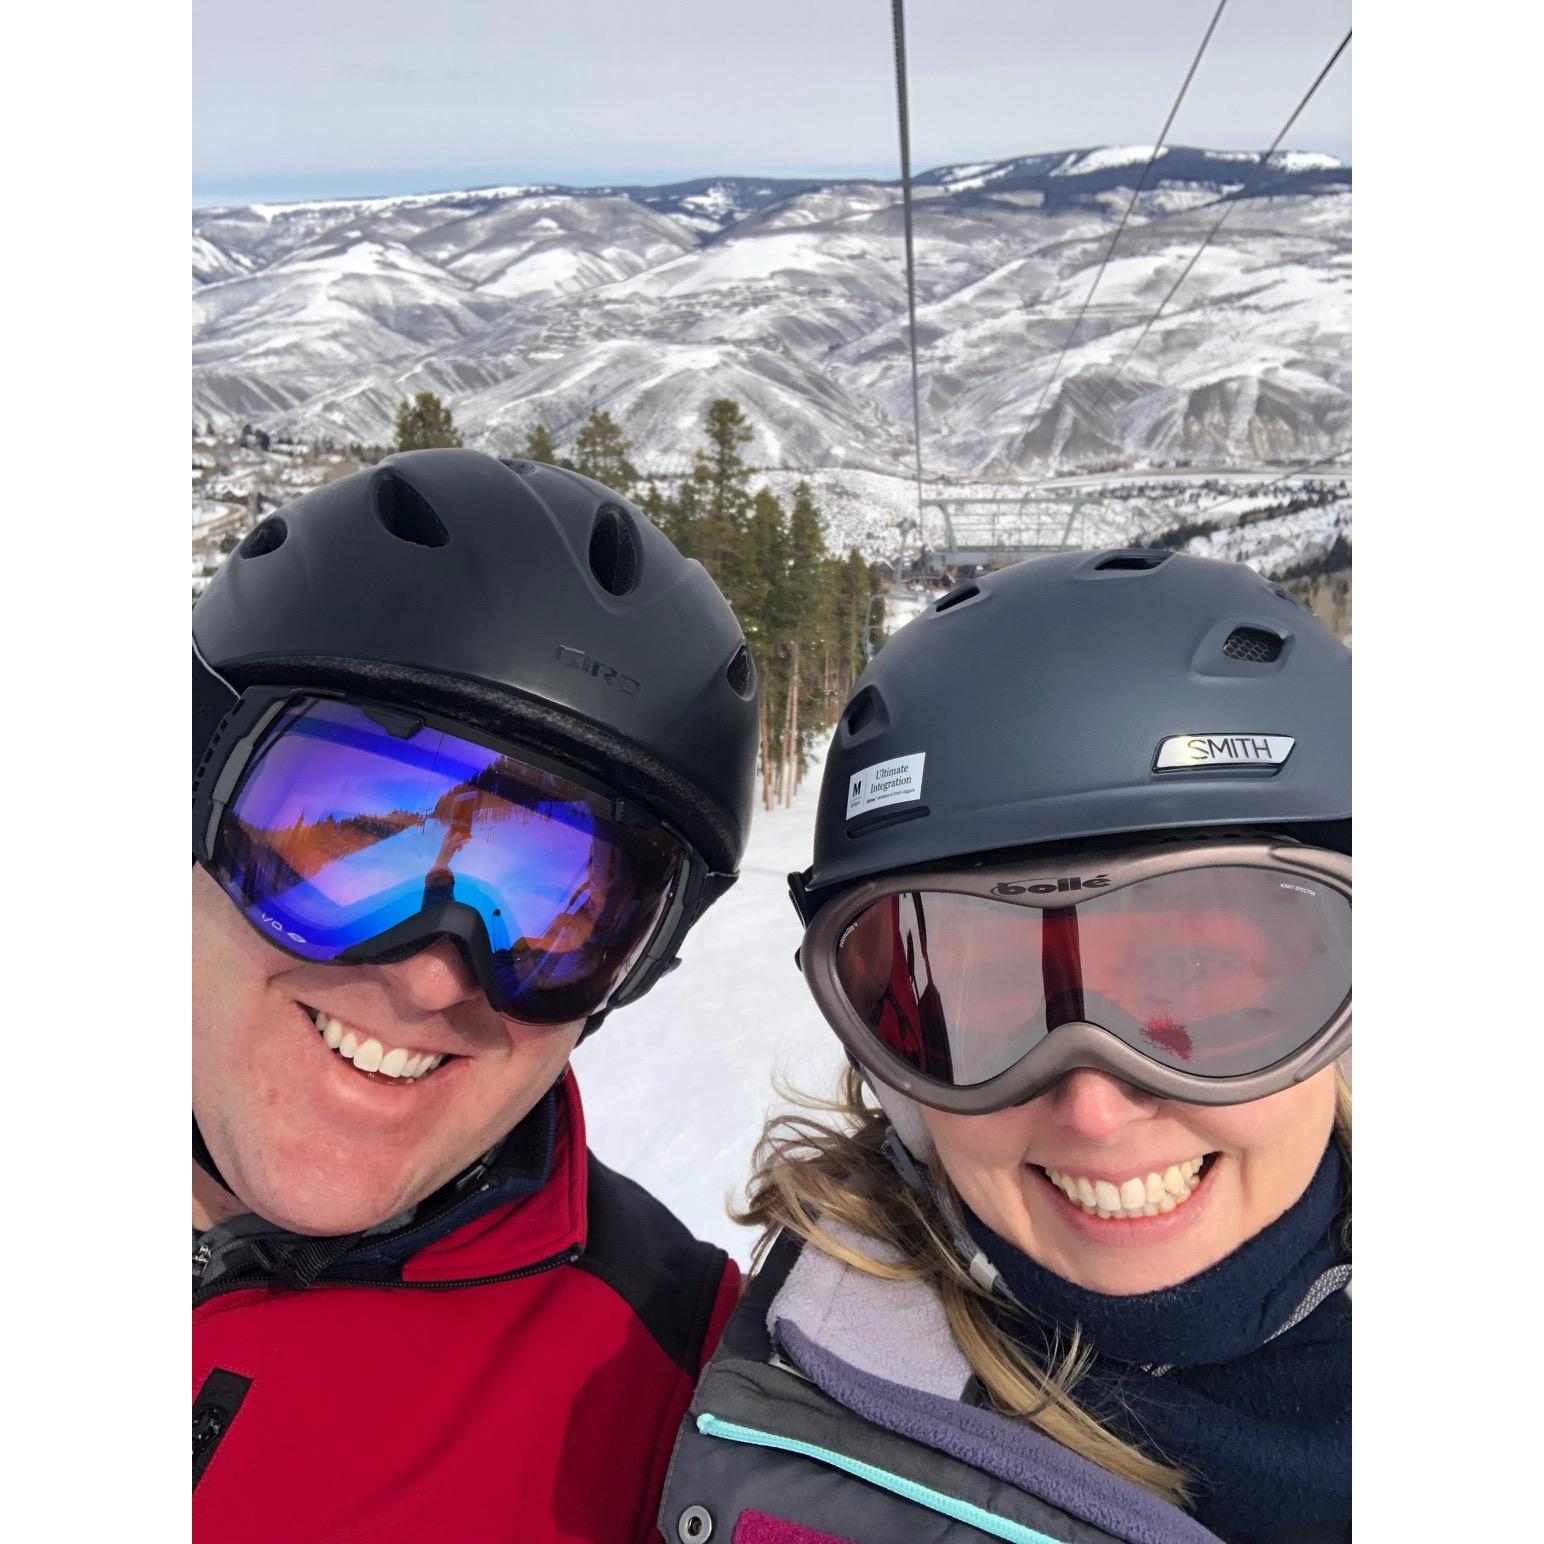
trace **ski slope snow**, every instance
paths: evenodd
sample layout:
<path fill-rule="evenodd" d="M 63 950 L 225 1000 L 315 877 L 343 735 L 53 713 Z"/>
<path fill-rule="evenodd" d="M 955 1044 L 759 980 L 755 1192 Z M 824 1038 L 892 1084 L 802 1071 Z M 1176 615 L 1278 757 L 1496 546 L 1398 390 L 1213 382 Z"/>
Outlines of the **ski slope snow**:
<path fill-rule="evenodd" d="M 746 1265 L 756 1232 L 729 1222 L 725 1205 L 731 1193 L 741 1193 L 767 1112 L 784 1106 L 773 1090 L 773 1075 L 805 1092 L 833 1093 L 843 1060 L 839 1042 L 818 1011 L 792 961 L 802 932 L 787 893 L 786 875 L 810 864 L 821 767 L 815 764 L 789 809 L 756 809 L 739 881 L 686 938 L 680 966 L 638 1003 L 617 1012 L 574 1056 L 591 1147 L 598 1158 L 647 1187 L 700 1238 L 713 1240 Z"/>

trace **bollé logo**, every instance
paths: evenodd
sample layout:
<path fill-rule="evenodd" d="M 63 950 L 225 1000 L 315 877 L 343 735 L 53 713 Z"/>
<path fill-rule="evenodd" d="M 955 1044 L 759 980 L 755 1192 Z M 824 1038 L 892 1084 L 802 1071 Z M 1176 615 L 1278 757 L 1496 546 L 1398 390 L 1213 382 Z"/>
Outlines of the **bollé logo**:
<path fill-rule="evenodd" d="M 1077 876 L 1059 877 L 1054 880 L 1021 883 L 1003 882 L 993 886 L 991 893 L 995 895 L 1014 896 L 1030 893 L 1039 894 L 1063 893 L 1107 886 L 1110 882 L 1108 874 L 1099 874 L 1089 879 Z"/>

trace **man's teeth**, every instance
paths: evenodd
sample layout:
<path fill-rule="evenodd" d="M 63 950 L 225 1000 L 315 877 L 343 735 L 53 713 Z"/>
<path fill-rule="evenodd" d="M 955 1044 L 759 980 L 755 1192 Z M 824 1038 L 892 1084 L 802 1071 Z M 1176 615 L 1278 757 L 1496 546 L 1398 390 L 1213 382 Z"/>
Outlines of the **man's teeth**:
<path fill-rule="evenodd" d="M 357 1069 L 405 1081 L 414 1081 L 432 1071 L 444 1061 L 445 1055 L 414 1051 L 399 1047 L 388 1048 L 375 1038 L 364 1038 L 331 1015 L 317 1010 L 314 1019 L 326 1045 L 353 1063 Z"/>
<path fill-rule="evenodd" d="M 1047 1168 L 1042 1171 L 1075 1204 L 1079 1205 L 1085 1213 L 1103 1218 L 1125 1218 L 1150 1217 L 1170 1212 L 1187 1200 L 1197 1185 L 1204 1157 L 1197 1157 L 1159 1171 L 1126 1179 L 1118 1185 L 1106 1180 L 1092 1180 Z"/>

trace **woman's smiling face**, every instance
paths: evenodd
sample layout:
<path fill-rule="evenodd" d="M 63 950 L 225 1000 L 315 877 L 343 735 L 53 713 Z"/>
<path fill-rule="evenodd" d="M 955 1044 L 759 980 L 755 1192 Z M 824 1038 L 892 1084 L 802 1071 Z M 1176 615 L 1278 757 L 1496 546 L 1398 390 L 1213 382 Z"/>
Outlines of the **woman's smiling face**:
<path fill-rule="evenodd" d="M 1051 1272 L 1090 1291 L 1126 1296 L 1170 1287 L 1216 1264 L 1287 1211 L 1305 1191 L 1324 1153 L 1335 1119 L 1335 1069 L 1329 1066 L 1296 1086 L 1247 1104 L 1206 1107 L 1157 1098 L 1094 1069 L 1078 1069 L 1026 1105 L 972 1117 L 923 1108 L 940 1160 L 963 1200 L 993 1231 Z"/>

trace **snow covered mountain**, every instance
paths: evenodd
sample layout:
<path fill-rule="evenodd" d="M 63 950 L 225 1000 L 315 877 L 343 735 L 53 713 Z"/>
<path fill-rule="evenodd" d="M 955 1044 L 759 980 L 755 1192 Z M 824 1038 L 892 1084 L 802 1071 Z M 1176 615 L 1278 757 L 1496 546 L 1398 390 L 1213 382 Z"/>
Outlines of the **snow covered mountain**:
<path fill-rule="evenodd" d="M 628 431 L 646 471 L 684 468 L 711 397 L 739 398 L 759 432 L 751 457 L 769 467 L 843 467 L 893 471 L 910 463 L 911 413 L 899 183 L 716 178 L 660 187 L 506 187 L 404 197 L 196 210 L 193 219 L 193 414 L 220 427 L 245 423 L 307 439 L 385 442 L 399 397 L 428 388 L 448 401 L 469 444 L 508 453 L 538 420 L 562 443 L 593 406 L 605 407 Z M 934 169 L 916 178 L 915 223 L 925 463 L 930 475 L 1009 477 L 1050 469 L 1305 460 L 1339 451 L 1350 438 L 1350 169 L 1327 156 L 1281 152 L 1261 171 L 1254 156 L 1173 147 L 1160 155 L 1040 417 L 1034 412 L 1150 150 L 1137 146 L 1078 150 Z M 1092 407 L 1157 304 L 1225 207 L 1230 216 L 1098 410 Z"/>

